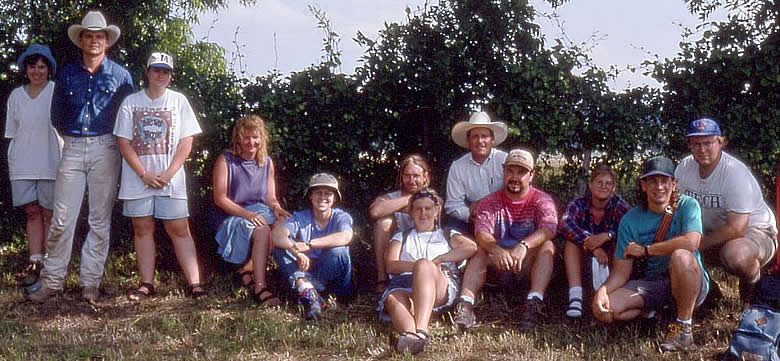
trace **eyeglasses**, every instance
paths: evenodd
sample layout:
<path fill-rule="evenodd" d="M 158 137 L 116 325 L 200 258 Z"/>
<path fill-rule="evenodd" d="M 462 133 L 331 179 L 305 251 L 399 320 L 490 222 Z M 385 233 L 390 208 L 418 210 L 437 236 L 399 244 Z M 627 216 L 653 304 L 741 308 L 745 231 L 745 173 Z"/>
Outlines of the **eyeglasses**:
<path fill-rule="evenodd" d="M 689 147 L 692 149 L 710 149 L 718 142 L 715 140 L 711 140 L 707 141 L 703 141 L 699 142 L 693 141 L 689 142 Z"/>
<path fill-rule="evenodd" d="M 614 182 L 610 181 L 596 181 L 592 183 L 597 187 L 602 188 L 611 188 L 614 186 Z"/>

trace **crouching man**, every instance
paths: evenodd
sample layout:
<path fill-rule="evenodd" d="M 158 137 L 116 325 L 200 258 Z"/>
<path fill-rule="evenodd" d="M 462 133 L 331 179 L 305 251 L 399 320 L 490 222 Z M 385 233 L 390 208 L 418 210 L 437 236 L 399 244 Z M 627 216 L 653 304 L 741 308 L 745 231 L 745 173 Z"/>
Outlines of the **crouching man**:
<path fill-rule="evenodd" d="M 624 215 L 619 226 L 614 265 L 607 281 L 598 290 L 592 304 L 593 316 L 600 321 L 607 323 L 624 320 L 630 320 L 663 308 L 672 301 L 676 304 L 677 319 L 669 324 L 666 335 L 660 346 L 663 351 L 687 351 L 695 348 L 692 332 L 692 315 L 695 307 L 700 306 L 708 293 L 709 277 L 702 264 L 698 249 L 702 233 L 701 211 L 698 202 L 693 198 L 679 194 L 672 161 L 664 156 L 648 159 L 644 164 L 636 199 L 639 205 Z"/>

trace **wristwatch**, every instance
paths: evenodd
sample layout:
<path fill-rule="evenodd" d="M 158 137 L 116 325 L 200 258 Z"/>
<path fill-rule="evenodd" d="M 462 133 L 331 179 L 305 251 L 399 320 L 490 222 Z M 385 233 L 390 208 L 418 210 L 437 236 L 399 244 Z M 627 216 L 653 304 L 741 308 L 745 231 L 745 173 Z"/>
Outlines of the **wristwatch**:
<path fill-rule="evenodd" d="M 519 242 L 519 244 L 520 244 L 524 246 L 525 246 L 526 250 L 527 251 L 528 251 L 530 247 L 529 247 L 527 243 L 524 239 Z"/>

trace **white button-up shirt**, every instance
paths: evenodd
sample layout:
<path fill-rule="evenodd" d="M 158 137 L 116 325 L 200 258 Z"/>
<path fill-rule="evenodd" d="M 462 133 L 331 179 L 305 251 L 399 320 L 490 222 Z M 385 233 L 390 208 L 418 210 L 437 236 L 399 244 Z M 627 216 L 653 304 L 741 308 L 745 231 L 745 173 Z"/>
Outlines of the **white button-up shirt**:
<path fill-rule="evenodd" d="M 470 214 L 469 205 L 478 201 L 489 194 L 502 189 L 503 185 L 503 165 L 507 156 L 506 152 L 493 148 L 486 160 L 480 164 L 474 160 L 470 152 L 451 163 L 446 184 L 446 199 L 444 207 L 446 214 L 468 223 Z"/>

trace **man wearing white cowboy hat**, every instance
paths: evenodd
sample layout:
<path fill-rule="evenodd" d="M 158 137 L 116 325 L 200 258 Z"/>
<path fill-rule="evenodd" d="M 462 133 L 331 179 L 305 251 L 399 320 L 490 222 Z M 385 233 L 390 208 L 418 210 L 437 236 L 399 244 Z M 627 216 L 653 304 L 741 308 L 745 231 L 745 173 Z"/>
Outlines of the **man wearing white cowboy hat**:
<path fill-rule="evenodd" d="M 503 185 L 503 165 L 508 153 L 493 147 L 500 145 L 507 138 L 507 128 L 504 123 L 491 120 L 487 113 L 480 111 L 472 114 L 468 122 L 459 122 L 453 128 L 451 133 L 453 141 L 458 145 L 471 151 L 452 163 L 449 170 L 446 186 L 446 201 L 444 207 L 446 213 L 449 217 L 449 226 L 465 233 L 472 233 L 474 212 L 478 201 L 487 195 L 501 189 Z"/>
<path fill-rule="evenodd" d="M 119 28 L 113 25 L 108 26 L 103 15 L 97 11 L 91 11 L 85 16 L 80 25 L 71 25 L 68 30 L 68 38 L 81 49 L 82 59 L 64 65 L 57 75 L 51 109 L 52 124 L 64 139 L 64 148 L 55 183 L 55 196 L 52 223 L 47 242 L 47 253 L 40 281 L 28 298 L 35 302 L 43 302 L 62 291 L 71 254 L 74 231 L 86 187 L 89 192 L 89 230 L 82 249 L 80 276 L 83 299 L 94 302 L 99 296 L 99 288 L 109 248 L 111 218 L 121 163 L 116 138 L 112 133 L 118 109 L 124 97 L 133 91 L 133 84 L 129 72 L 106 57 L 106 49 L 113 45 L 121 34 Z"/>

